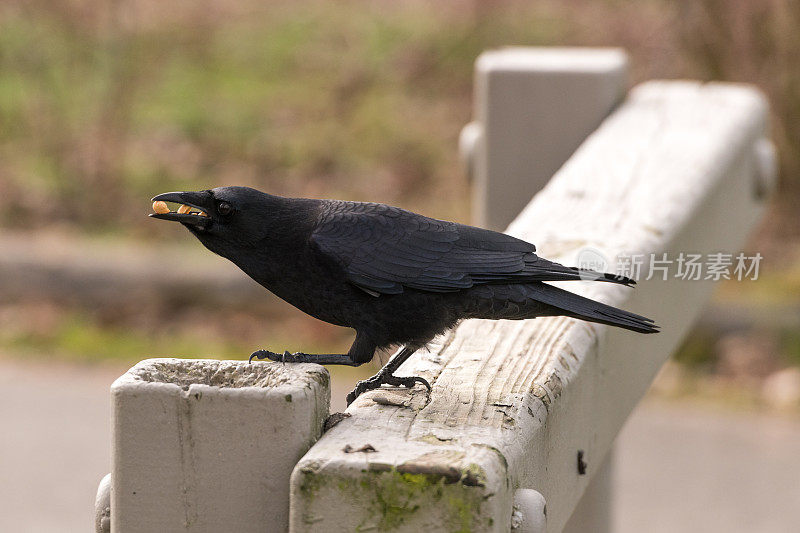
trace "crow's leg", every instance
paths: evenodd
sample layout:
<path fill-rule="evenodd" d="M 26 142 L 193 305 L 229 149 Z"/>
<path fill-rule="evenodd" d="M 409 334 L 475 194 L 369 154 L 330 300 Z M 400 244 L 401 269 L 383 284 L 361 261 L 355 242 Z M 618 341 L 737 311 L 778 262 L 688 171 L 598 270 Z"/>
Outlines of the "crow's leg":
<path fill-rule="evenodd" d="M 395 386 L 403 386 L 409 388 L 413 388 L 416 383 L 422 384 L 430 391 L 431 387 L 427 380 L 417 376 L 403 377 L 394 376 L 393 374 L 417 349 L 407 346 L 403 346 L 380 371 L 373 377 L 358 382 L 354 390 L 349 393 L 346 398 L 348 406 L 359 396 L 364 392 L 378 388 L 384 384 Z"/>
<path fill-rule="evenodd" d="M 359 364 L 354 361 L 349 354 L 308 354 L 299 352 L 293 353 L 286 351 L 282 354 L 265 350 L 257 350 L 250 355 L 249 362 L 255 359 L 268 359 L 275 362 L 294 363 L 314 363 L 326 365 L 332 365 L 336 364 L 340 365 L 359 366 Z"/>
<path fill-rule="evenodd" d="M 249 362 L 255 359 L 268 359 L 275 362 L 294 363 L 313 363 L 326 365 L 331 364 L 354 366 L 359 366 L 371 360 L 374 354 L 376 347 L 373 341 L 362 335 L 357 334 L 353 344 L 347 354 L 308 354 L 300 352 L 295 353 L 291 353 L 287 351 L 282 354 L 277 353 L 266 350 L 257 350 L 250 355 Z"/>

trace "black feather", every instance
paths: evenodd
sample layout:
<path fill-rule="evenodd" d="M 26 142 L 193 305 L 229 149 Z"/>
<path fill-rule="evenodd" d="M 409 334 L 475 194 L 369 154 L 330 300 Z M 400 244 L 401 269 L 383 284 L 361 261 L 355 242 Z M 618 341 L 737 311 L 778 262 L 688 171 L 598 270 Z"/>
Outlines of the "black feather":
<path fill-rule="evenodd" d="M 309 239 L 319 250 L 344 269 L 350 281 L 361 288 L 385 294 L 398 294 L 405 288 L 436 292 L 453 292 L 484 284 L 498 284 L 589 279 L 631 285 L 636 282 L 625 277 L 568 267 L 537 257 L 534 245 L 508 235 L 488 230 L 430 218 L 387 205 L 324 200 L 316 227 Z"/>

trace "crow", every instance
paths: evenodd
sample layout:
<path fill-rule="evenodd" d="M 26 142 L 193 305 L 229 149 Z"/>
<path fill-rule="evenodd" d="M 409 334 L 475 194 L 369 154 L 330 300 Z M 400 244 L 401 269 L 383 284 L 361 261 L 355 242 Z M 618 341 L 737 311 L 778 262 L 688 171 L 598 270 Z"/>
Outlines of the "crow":
<path fill-rule="evenodd" d="M 402 347 L 376 375 L 360 382 L 346 398 L 349 405 L 360 393 L 386 385 L 411 387 L 419 383 L 430 389 L 428 382 L 420 377 L 398 377 L 393 374 L 414 352 L 465 318 L 517 320 L 561 315 L 644 333 L 656 333 L 659 327 L 647 318 L 588 299 L 543 282 L 588 279 L 631 286 L 636 282 L 626 277 L 563 266 L 535 255 L 535 245 L 506 234 L 427 217 L 385 204 L 281 197 L 245 187 L 232 186 L 194 192 L 169 192 L 153 197 L 153 217 L 180 222 L 211 251 L 232 261 L 254 280 L 279 297 L 317 319 L 356 330 L 354 343 L 346 354 L 279 353 L 257 349 L 249 358 L 288 362 L 308 362 L 357 366 L 369 362 L 377 349 L 398 346 Z M 171 211 L 166 202 L 181 204 L 177 211 Z"/>

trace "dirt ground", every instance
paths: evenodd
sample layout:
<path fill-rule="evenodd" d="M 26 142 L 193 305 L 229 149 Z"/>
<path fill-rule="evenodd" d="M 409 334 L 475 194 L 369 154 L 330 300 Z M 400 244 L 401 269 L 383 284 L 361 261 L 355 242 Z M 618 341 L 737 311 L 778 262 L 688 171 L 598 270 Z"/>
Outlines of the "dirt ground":
<path fill-rule="evenodd" d="M 732 532 L 787 533 L 796 531 L 800 520 L 800 453 L 800 419 L 721 410 L 687 403 L 648 399 L 633 414 L 617 442 L 612 531 L 619 533 L 647 532 Z M 0 417 L 5 427 L 0 436 L 0 531 L 82 533 L 92 530 L 93 504 L 97 484 L 110 467 L 110 384 L 125 368 L 106 366 L 75 366 L 43 360 L 28 363 L 0 358 Z M 343 390 L 348 384 L 336 384 Z M 343 396 L 344 390 L 333 393 Z"/>

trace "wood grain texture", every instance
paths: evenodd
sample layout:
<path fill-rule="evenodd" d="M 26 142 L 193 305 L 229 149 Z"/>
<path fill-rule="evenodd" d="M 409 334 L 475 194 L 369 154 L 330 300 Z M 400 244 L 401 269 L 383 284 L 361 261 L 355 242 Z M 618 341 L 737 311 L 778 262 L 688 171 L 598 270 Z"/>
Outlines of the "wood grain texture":
<path fill-rule="evenodd" d="M 713 288 L 713 281 L 642 281 L 635 290 L 610 284 L 585 282 L 559 283 L 562 288 L 652 317 L 664 328 L 659 335 L 641 335 L 562 317 L 520 321 L 467 321 L 401 367 L 400 374 L 424 376 L 434 386 L 429 398 L 423 390 L 381 390 L 363 395 L 347 410 L 352 416 L 328 431 L 300 462 L 292 478 L 291 531 L 509 531 L 514 489 L 531 487 L 546 497 L 548 530 L 560 532 L 627 416 L 648 387 L 658 369 L 681 340 Z M 747 87 L 679 82 L 651 82 L 634 89 L 623 106 L 601 125 L 511 225 L 507 232 L 536 244 L 542 256 L 573 265 L 579 252 L 589 248 L 610 259 L 620 254 L 737 251 L 764 208 L 755 193 L 756 143 L 763 139 L 767 106 L 760 94 Z M 579 449 L 587 464 L 587 475 L 579 475 L 576 463 Z M 357 448 L 370 443 L 375 452 L 344 453 L 345 447 Z"/>

